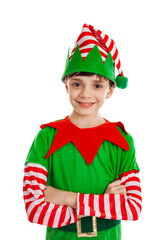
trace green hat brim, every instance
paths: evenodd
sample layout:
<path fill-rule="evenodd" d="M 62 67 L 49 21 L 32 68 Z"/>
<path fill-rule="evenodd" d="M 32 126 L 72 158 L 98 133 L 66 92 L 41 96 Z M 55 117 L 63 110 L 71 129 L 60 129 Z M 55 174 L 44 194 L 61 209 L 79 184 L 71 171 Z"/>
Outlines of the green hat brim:
<path fill-rule="evenodd" d="M 101 55 L 97 45 L 96 44 L 88 54 L 84 60 L 83 59 L 80 52 L 79 47 L 78 45 L 77 45 L 72 57 L 70 61 L 69 56 L 69 50 L 68 53 L 66 61 L 65 68 L 65 69 L 61 79 L 63 80 L 64 77 L 71 74 L 75 72 L 89 72 L 101 75 L 108 78 L 109 79 L 114 82 L 115 82 L 115 68 L 114 66 L 112 57 L 110 52 L 109 52 L 107 57 L 104 63 L 103 63 Z"/>
<path fill-rule="evenodd" d="M 115 78 L 115 66 L 110 52 L 108 52 L 108 55 L 104 63 L 103 63 L 101 54 L 97 45 L 96 44 L 88 54 L 84 60 L 83 60 L 78 44 L 70 60 L 69 55 L 69 49 L 68 52 L 67 58 L 66 60 L 64 72 L 61 79 L 62 80 L 68 75 L 78 72 L 89 72 L 97 74 L 103 76 L 107 78 L 115 83 L 117 87 L 122 89 L 126 88 L 128 83 L 128 79 L 119 75 Z"/>

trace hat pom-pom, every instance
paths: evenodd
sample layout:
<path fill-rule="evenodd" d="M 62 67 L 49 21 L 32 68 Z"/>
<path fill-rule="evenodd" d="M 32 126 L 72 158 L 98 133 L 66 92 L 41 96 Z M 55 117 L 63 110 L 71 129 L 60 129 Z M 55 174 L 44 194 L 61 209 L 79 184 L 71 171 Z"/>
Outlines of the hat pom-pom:
<path fill-rule="evenodd" d="M 116 85 L 118 88 L 125 89 L 127 87 L 128 83 L 128 78 L 127 78 L 123 76 L 123 77 L 119 74 L 116 78 L 115 82 L 116 80 Z"/>

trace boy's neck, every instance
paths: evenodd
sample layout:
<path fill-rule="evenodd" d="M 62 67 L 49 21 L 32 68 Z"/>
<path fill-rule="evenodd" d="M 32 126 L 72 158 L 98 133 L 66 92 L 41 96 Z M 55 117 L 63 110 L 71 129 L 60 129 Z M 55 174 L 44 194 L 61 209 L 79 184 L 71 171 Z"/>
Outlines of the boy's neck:
<path fill-rule="evenodd" d="M 77 113 L 72 112 L 69 116 L 69 118 L 73 124 L 75 124 L 77 127 L 82 128 L 89 128 L 98 126 L 106 122 L 100 115 L 99 113 L 93 116 L 78 115 Z"/>

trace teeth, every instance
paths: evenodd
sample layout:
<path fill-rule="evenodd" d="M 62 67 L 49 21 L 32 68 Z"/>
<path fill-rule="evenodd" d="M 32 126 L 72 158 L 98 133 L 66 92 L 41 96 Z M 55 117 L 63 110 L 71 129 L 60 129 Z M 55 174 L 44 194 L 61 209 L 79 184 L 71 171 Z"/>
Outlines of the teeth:
<path fill-rule="evenodd" d="M 90 103 L 80 102 L 78 103 L 86 105 L 89 106 L 87 105 L 92 105 L 94 103 Z"/>
<path fill-rule="evenodd" d="M 87 105 L 91 105 L 91 103 L 83 103 L 81 104 Z"/>

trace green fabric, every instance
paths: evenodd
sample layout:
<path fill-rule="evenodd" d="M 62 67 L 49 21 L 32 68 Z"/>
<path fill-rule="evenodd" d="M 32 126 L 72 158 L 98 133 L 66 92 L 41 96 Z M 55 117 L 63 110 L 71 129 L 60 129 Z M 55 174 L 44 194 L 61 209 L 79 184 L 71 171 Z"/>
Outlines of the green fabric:
<path fill-rule="evenodd" d="M 127 172 L 131 170 L 135 170 L 140 171 L 139 167 L 136 161 L 136 157 L 135 150 L 134 141 L 131 135 L 130 136 L 129 132 L 127 136 L 119 126 L 118 128 L 119 130 L 126 139 L 129 145 L 129 151 L 126 152 L 124 151 L 120 148 L 118 148 L 118 153 L 117 151 L 118 157 L 120 153 L 121 160 L 119 161 L 117 161 L 117 165 L 116 178 L 119 178 L 119 175 L 125 172 Z"/>
<path fill-rule="evenodd" d="M 28 154 L 27 157 L 25 164 L 29 162 L 37 163 L 42 165 L 43 166 L 48 170 L 48 160 L 45 159 L 46 153 L 47 155 L 48 150 L 50 147 L 55 136 L 57 130 L 55 128 L 53 131 L 49 131 L 52 129 L 46 128 L 44 129 L 39 131 L 39 132 L 35 138 L 32 144 Z"/>
<path fill-rule="evenodd" d="M 47 185 L 63 190 L 76 192 L 96 194 L 103 194 L 108 185 L 109 184 L 119 177 L 121 173 L 126 172 L 130 170 L 139 170 L 135 157 L 135 152 L 134 143 L 132 138 L 130 134 L 126 135 L 123 130 L 118 127 L 119 131 L 123 134 L 129 144 L 130 150 L 126 151 L 108 141 L 104 140 L 93 162 L 88 166 L 85 161 L 73 143 L 71 142 L 65 145 L 54 153 L 47 159 L 44 158 L 46 155 L 50 147 L 55 136 L 57 130 L 50 127 L 46 127 L 40 131 L 34 140 L 28 155 L 26 162 L 31 162 L 38 163 L 42 165 L 47 168 L 48 172 L 48 176 Z M 77 239 L 74 234 L 58 230 L 47 227 L 47 240 L 54 239 Z M 102 239 L 121 239 L 116 235 L 118 230 L 120 235 L 120 227 L 117 226 L 110 229 L 100 232 L 106 232 L 106 238 Z M 111 234 L 113 238 L 107 238 Z M 73 238 L 68 237 L 73 235 Z"/>
<path fill-rule="evenodd" d="M 116 78 L 115 80 L 116 84 L 116 86 L 122 89 L 125 89 L 127 87 L 128 83 L 128 78 L 127 78 L 123 76 L 123 77 L 119 74 Z"/>
<path fill-rule="evenodd" d="M 57 230 L 59 229 L 48 228 L 47 226 L 47 229 L 46 240 L 87 240 L 90 238 L 86 237 L 80 238 L 77 237 L 77 233 L 71 232 L 65 232 Z M 98 236 L 97 237 L 93 237 L 90 239 L 100 240 L 121 240 L 121 224 L 118 224 L 117 226 L 108 230 L 98 232 Z"/>
<path fill-rule="evenodd" d="M 110 51 L 103 65 L 103 63 L 101 55 L 97 45 L 96 44 L 88 54 L 84 60 L 83 59 L 80 52 L 79 47 L 78 45 L 77 45 L 72 57 L 70 61 L 69 58 L 69 50 L 67 56 L 64 73 L 63 74 L 62 79 L 66 76 L 75 72 L 89 72 L 101 75 L 106 77 L 114 82 L 115 82 L 115 68 L 114 66 L 112 57 Z"/>

